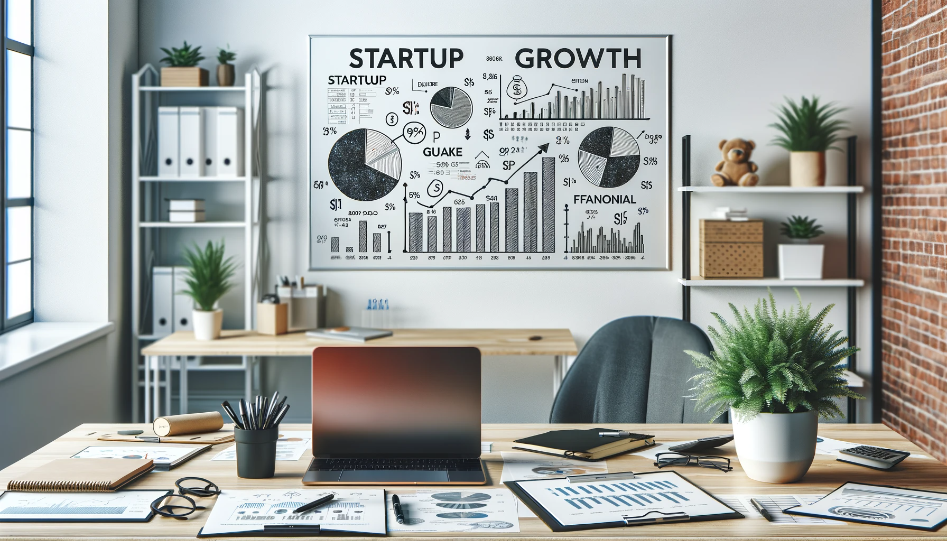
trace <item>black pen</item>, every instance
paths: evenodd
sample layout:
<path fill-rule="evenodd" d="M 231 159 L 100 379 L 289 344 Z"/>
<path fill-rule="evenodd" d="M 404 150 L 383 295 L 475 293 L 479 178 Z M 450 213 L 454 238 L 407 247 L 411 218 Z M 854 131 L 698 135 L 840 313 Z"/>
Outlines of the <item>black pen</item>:
<path fill-rule="evenodd" d="M 233 410 L 228 401 L 222 402 L 222 406 L 237 428 L 244 429 L 236 414 Z"/>
<path fill-rule="evenodd" d="M 772 522 L 775 520 L 771 513 L 760 504 L 755 498 L 751 498 L 750 501 L 753 506 L 767 521 Z"/>
<path fill-rule="evenodd" d="M 284 395 L 281 400 L 272 407 L 270 414 L 268 424 L 269 426 L 273 426 L 275 422 L 273 422 L 281 410 L 286 401 L 288 397 Z"/>
<path fill-rule="evenodd" d="M 290 408 L 290 405 L 286 404 L 279 413 L 273 421 L 272 426 L 278 426 Z"/>
<path fill-rule="evenodd" d="M 627 438 L 631 436 L 631 433 L 626 431 L 601 431 L 598 433 L 599 437 L 610 437 Z"/>
<path fill-rule="evenodd" d="M 397 522 L 400 524 L 404 524 L 405 519 L 399 496 L 392 494 L 392 504 L 394 512 L 396 516 Z"/>
<path fill-rule="evenodd" d="M 310 503 L 304 505 L 294 510 L 293 513 L 302 513 L 316 508 L 324 504 L 329 502 L 334 499 L 334 494 L 330 494 L 320 498 Z"/>
<path fill-rule="evenodd" d="M 245 400 L 241 398 L 238 404 L 239 410 L 241 417 L 243 426 L 245 430 L 249 430 L 250 428 Z"/>

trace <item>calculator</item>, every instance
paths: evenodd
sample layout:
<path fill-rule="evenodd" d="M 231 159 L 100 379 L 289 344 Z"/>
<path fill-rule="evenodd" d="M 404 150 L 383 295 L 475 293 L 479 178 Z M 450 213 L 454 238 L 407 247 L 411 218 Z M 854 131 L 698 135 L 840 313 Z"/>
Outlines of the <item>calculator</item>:
<path fill-rule="evenodd" d="M 910 452 L 870 446 L 858 446 L 848 449 L 840 450 L 836 460 L 840 461 L 860 465 L 880 470 L 889 470 L 909 456 Z"/>

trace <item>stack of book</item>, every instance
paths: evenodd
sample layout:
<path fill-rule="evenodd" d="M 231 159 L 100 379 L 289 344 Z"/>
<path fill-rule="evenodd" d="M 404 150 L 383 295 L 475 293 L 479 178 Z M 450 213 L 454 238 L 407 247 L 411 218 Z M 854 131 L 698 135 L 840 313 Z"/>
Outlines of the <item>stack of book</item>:
<path fill-rule="evenodd" d="M 718 207 L 714 210 L 713 219 L 733 221 L 749 221 L 747 208 L 740 209 L 728 207 Z"/>
<path fill-rule="evenodd" d="M 173 223 L 183 223 L 204 222 L 205 218 L 204 199 L 169 199 L 169 221 Z"/>

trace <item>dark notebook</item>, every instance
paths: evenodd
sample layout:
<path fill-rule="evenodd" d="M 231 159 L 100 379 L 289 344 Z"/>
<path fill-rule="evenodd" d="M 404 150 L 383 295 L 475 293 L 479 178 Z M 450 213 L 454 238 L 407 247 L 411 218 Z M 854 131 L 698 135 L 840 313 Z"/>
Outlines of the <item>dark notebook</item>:
<path fill-rule="evenodd" d="M 587 430 L 556 430 L 514 441 L 514 448 L 522 450 L 585 460 L 599 460 L 654 444 L 654 435 L 632 434 L 627 438 L 599 437 L 599 432 L 616 430 L 605 428 L 594 428 Z"/>

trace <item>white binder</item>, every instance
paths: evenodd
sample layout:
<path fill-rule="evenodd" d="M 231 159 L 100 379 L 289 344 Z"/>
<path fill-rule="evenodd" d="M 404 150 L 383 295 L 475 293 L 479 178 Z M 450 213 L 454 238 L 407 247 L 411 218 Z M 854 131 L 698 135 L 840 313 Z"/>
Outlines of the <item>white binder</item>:
<path fill-rule="evenodd" d="M 204 176 L 212 177 L 217 176 L 217 107 L 203 107 L 203 137 L 204 159 Z"/>
<path fill-rule="evenodd" d="M 217 176 L 230 177 L 244 176 L 244 159 L 243 148 L 244 142 L 243 109 L 235 107 L 217 107 L 217 153 L 218 159 Z"/>
<path fill-rule="evenodd" d="M 179 113 L 180 119 L 179 124 L 180 176 L 202 176 L 204 169 L 203 142 L 203 110 L 199 107 L 179 107 Z"/>
<path fill-rule="evenodd" d="M 192 298 L 182 293 L 187 287 L 185 280 L 188 276 L 188 271 L 187 267 L 173 267 L 173 274 L 174 279 L 173 300 L 174 320 L 173 327 L 173 331 L 193 330 L 192 313 L 194 306 Z"/>
<path fill-rule="evenodd" d="M 175 177 L 180 175 L 179 166 L 179 107 L 158 107 L 158 120 L 157 124 L 158 136 L 158 176 L 167 177 Z"/>
<path fill-rule="evenodd" d="M 172 303 L 173 279 L 171 267 L 154 267 L 152 279 L 152 313 L 153 325 L 152 334 L 156 336 L 164 336 L 172 333 L 173 325 L 173 307 Z"/>

